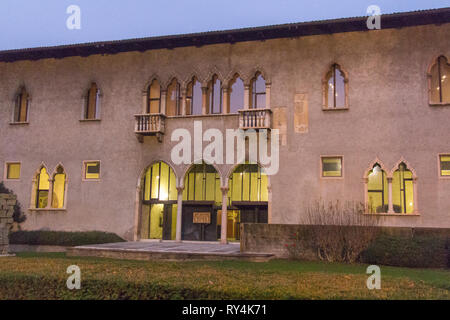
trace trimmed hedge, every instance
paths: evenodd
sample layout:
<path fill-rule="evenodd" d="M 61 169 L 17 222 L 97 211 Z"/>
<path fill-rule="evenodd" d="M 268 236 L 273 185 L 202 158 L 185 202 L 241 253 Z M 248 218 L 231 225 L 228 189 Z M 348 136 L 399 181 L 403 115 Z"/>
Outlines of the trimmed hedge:
<path fill-rule="evenodd" d="M 365 263 L 386 265 L 395 266 L 410 267 L 433 268 L 450 267 L 450 262 L 449 241 L 448 237 L 433 235 L 415 235 L 412 237 L 402 237 L 385 234 L 381 234 L 361 255 L 361 261 Z"/>
<path fill-rule="evenodd" d="M 39 245 L 71 246 L 119 242 L 125 242 L 125 240 L 113 233 L 109 233 L 97 231 L 81 232 L 46 231 L 17 231 L 9 234 L 9 240 L 10 244 Z"/>

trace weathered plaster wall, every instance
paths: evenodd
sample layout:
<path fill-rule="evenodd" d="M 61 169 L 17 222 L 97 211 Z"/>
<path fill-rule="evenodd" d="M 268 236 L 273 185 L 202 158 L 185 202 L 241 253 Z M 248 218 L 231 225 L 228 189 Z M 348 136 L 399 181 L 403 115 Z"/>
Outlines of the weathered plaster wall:
<path fill-rule="evenodd" d="M 450 227 L 450 181 L 438 177 L 438 153 L 450 153 L 448 120 L 450 116 L 450 107 L 429 107 L 426 70 L 434 58 L 442 53 L 450 57 L 450 24 L 315 36 L 299 38 L 159 50 L 112 55 L 0 63 L 0 173 L 3 177 L 4 161 L 22 161 L 22 171 L 20 181 L 6 181 L 6 186 L 14 191 L 25 208 L 30 202 L 32 177 L 43 162 L 51 173 L 60 162 L 68 175 L 67 211 L 30 212 L 24 227 L 30 229 L 77 230 L 101 230 L 114 232 L 131 240 L 134 231 L 136 188 L 142 170 L 156 160 L 170 161 L 170 151 L 175 143 L 170 142 L 171 131 L 178 127 L 192 128 L 194 120 L 203 120 L 204 131 L 208 126 L 222 129 L 238 127 L 238 115 L 169 118 L 163 143 L 158 143 L 154 137 L 146 137 L 143 144 L 138 143 L 134 133 L 134 114 L 142 113 L 142 90 L 155 73 L 166 83 L 173 75 L 185 82 L 194 75 L 205 81 L 215 72 L 224 79 L 237 72 L 248 79 L 260 68 L 271 80 L 271 108 L 285 107 L 286 116 L 286 145 L 280 146 L 280 172 L 271 178 L 272 192 L 272 223 L 299 223 L 306 203 L 319 198 L 364 201 L 363 173 L 377 156 L 390 170 L 402 156 L 413 166 L 418 176 L 418 195 L 420 216 L 384 218 L 384 224 L 400 226 Z M 339 63 L 349 75 L 349 111 L 327 112 L 322 111 L 322 78 L 333 62 Z M 80 122 L 82 98 L 91 81 L 96 81 L 102 91 L 101 122 Z M 9 125 L 15 95 L 20 85 L 25 85 L 31 96 L 29 125 Z M 320 155 L 342 155 L 344 159 L 344 179 L 320 179 Z M 294 130 L 294 99 L 296 93 L 308 93 L 308 133 L 299 133 Z M 101 160 L 102 179 L 98 182 L 82 182 L 82 160 Z M 186 166 L 174 166 L 178 178 L 183 176 Z M 224 179 L 231 165 L 218 165 Z"/>

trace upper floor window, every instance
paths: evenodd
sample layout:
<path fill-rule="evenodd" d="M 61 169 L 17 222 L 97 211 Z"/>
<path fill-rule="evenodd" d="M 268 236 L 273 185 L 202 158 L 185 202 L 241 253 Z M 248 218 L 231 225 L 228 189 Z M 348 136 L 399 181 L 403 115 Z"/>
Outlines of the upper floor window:
<path fill-rule="evenodd" d="M 161 97 L 161 87 L 157 79 L 154 79 L 151 83 L 148 89 L 147 95 L 148 97 L 147 109 L 147 113 L 153 114 L 160 113 Z"/>
<path fill-rule="evenodd" d="M 99 108 L 100 96 L 100 92 L 96 83 L 92 82 L 87 92 L 87 93 L 83 115 L 83 119 L 86 120 L 94 120 L 99 119 Z"/>
<path fill-rule="evenodd" d="M 264 108 L 266 107 L 266 82 L 261 73 L 258 72 L 255 76 L 251 81 L 250 86 L 250 103 L 249 108 L 253 109 Z"/>
<path fill-rule="evenodd" d="M 16 97 L 15 102 L 14 110 L 13 123 L 24 123 L 28 122 L 29 103 L 30 97 L 25 87 L 21 87 L 19 92 Z"/>
<path fill-rule="evenodd" d="M 450 66 L 449 62 L 445 56 L 441 56 L 436 59 L 430 70 L 429 76 L 430 96 L 430 104 L 450 104 Z"/>
<path fill-rule="evenodd" d="M 220 80 L 217 75 L 214 75 L 208 85 L 209 101 L 209 113 L 212 114 L 218 114 L 222 113 L 222 84 Z"/>
<path fill-rule="evenodd" d="M 172 116 L 181 115 L 181 102 L 182 98 L 181 93 L 181 87 L 178 81 L 174 78 L 169 85 L 167 89 L 166 104 L 166 115 L 168 116 Z"/>
<path fill-rule="evenodd" d="M 189 115 L 201 115 L 202 113 L 202 88 L 201 84 L 196 77 L 193 77 L 191 82 L 187 85 L 186 96 L 186 114 Z"/>
<path fill-rule="evenodd" d="M 243 106 L 244 98 L 244 83 L 242 79 L 240 78 L 238 74 L 236 74 L 232 79 L 230 82 L 228 91 L 229 97 L 228 101 L 229 105 L 230 106 L 226 106 L 227 110 L 231 113 L 238 113 L 238 110 L 244 109 L 244 104 Z"/>
<path fill-rule="evenodd" d="M 324 102 L 323 109 L 325 110 L 344 109 L 348 108 L 347 93 L 347 83 L 348 81 L 344 73 L 341 68 L 338 64 L 333 64 L 330 69 L 327 73 L 323 81 L 324 90 Z"/>

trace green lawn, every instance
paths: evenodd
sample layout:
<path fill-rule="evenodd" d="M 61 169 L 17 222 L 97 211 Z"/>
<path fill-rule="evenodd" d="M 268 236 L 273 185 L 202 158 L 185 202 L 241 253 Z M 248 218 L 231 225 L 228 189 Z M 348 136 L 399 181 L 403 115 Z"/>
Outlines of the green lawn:
<path fill-rule="evenodd" d="M 358 264 L 350 265 L 334 263 L 306 262 L 275 260 L 265 263 L 259 263 L 235 261 L 211 262 L 155 262 L 66 257 L 65 254 L 36 254 L 26 253 L 14 257 L 0 258 L 0 300 L 7 299 L 445 299 L 450 300 L 450 271 L 435 269 L 413 269 L 381 266 L 381 290 L 368 290 L 366 286 L 366 265 Z M 67 267 L 75 264 L 81 268 L 81 290 L 66 289 Z"/>

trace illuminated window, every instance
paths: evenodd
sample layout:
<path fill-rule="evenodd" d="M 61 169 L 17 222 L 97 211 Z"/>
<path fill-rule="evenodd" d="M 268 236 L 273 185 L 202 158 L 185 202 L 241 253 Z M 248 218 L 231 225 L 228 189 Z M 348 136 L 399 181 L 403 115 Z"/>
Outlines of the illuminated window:
<path fill-rule="evenodd" d="M 368 175 L 368 183 L 367 187 L 368 195 L 368 213 L 387 213 L 389 208 L 388 207 L 388 193 L 389 191 L 388 186 L 388 182 L 386 174 L 379 164 L 375 164 L 371 170 Z"/>
<path fill-rule="evenodd" d="M 330 69 L 326 75 L 324 83 L 324 109 L 332 109 L 347 108 L 346 87 L 347 83 L 344 72 L 343 72 L 338 64 L 333 64 Z"/>
<path fill-rule="evenodd" d="M 64 208 L 66 181 L 66 175 L 63 168 L 60 165 L 57 169 L 55 174 L 53 178 L 52 203 L 52 208 Z"/>
<path fill-rule="evenodd" d="M 45 167 L 42 167 L 39 172 L 36 178 L 36 208 L 46 208 L 48 204 L 49 190 L 49 176 Z"/>
<path fill-rule="evenodd" d="M 414 213 L 414 203 L 413 176 L 411 171 L 407 168 L 406 164 L 402 162 L 399 166 L 397 170 L 393 173 L 392 188 L 393 208 L 395 213 Z"/>
<path fill-rule="evenodd" d="M 14 110 L 14 117 L 13 122 L 18 123 L 24 123 L 28 121 L 28 115 L 29 99 L 30 99 L 25 87 L 21 87 L 19 94 L 16 97 L 15 105 Z"/>
<path fill-rule="evenodd" d="M 229 192 L 228 196 L 231 201 L 240 201 L 263 202 L 268 202 L 268 178 L 260 166 L 256 164 L 242 164 L 236 168 L 230 177 L 229 182 Z"/>
<path fill-rule="evenodd" d="M 322 157 L 321 161 L 322 165 L 322 177 L 342 177 L 342 157 Z"/>
<path fill-rule="evenodd" d="M 7 163 L 6 166 L 6 179 L 11 180 L 15 180 L 20 179 L 21 164 L 19 163 Z"/>
<path fill-rule="evenodd" d="M 450 178 L 450 155 L 440 155 L 440 175 L 443 176 L 449 176 Z"/>
<path fill-rule="evenodd" d="M 96 180 L 100 179 L 100 161 L 87 161 L 85 162 L 84 163 L 84 179 L 88 180 L 92 179 L 96 179 Z"/>
<path fill-rule="evenodd" d="M 96 83 L 91 83 L 91 85 L 88 91 L 87 92 L 85 108 L 83 116 L 85 120 L 94 120 L 99 118 L 99 106 L 100 92 L 98 88 Z"/>
<path fill-rule="evenodd" d="M 176 79 L 173 79 L 169 86 L 168 85 L 166 100 L 166 113 L 168 116 L 172 116 L 181 115 L 181 100 L 182 98 L 181 93 L 181 89 L 180 85 Z"/>
<path fill-rule="evenodd" d="M 192 81 L 187 85 L 186 104 L 186 114 L 189 115 L 201 115 L 202 113 L 202 91 L 201 84 L 197 79 L 196 77 L 193 77 Z"/>
<path fill-rule="evenodd" d="M 154 79 L 148 89 L 147 95 L 148 95 L 147 113 L 154 114 L 160 113 L 161 93 L 161 87 L 158 81 L 159 80 Z"/>
<path fill-rule="evenodd" d="M 201 164 L 194 164 L 186 175 L 184 184 L 185 186 L 183 193 L 183 200 L 200 201 L 213 201 L 217 204 L 222 203 L 222 193 L 220 187 L 220 177 L 213 165 Z"/>
<path fill-rule="evenodd" d="M 431 96 L 430 99 L 431 103 L 450 103 L 450 65 L 446 57 L 440 56 L 431 68 L 430 81 L 431 90 L 430 91 Z"/>
<path fill-rule="evenodd" d="M 244 109 L 244 83 L 237 73 L 230 82 L 229 87 L 229 97 L 228 101 L 229 105 L 227 106 L 226 106 L 230 113 L 238 113 L 238 110 L 243 109 Z"/>
<path fill-rule="evenodd" d="M 152 165 L 146 172 L 144 179 L 144 201 L 149 201 L 153 200 L 158 201 L 177 200 L 176 179 L 173 169 L 170 166 L 163 162 L 157 162 Z"/>
<path fill-rule="evenodd" d="M 250 96 L 251 98 L 249 108 L 253 109 L 264 108 L 266 107 L 266 82 L 262 75 L 258 72 L 255 76 L 251 81 L 250 90 Z"/>
<path fill-rule="evenodd" d="M 220 80 L 219 80 L 217 75 L 214 75 L 208 85 L 208 89 L 209 97 L 208 95 L 209 105 L 209 113 L 214 114 L 220 114 L 222 111 L 222 85 Z"/>

